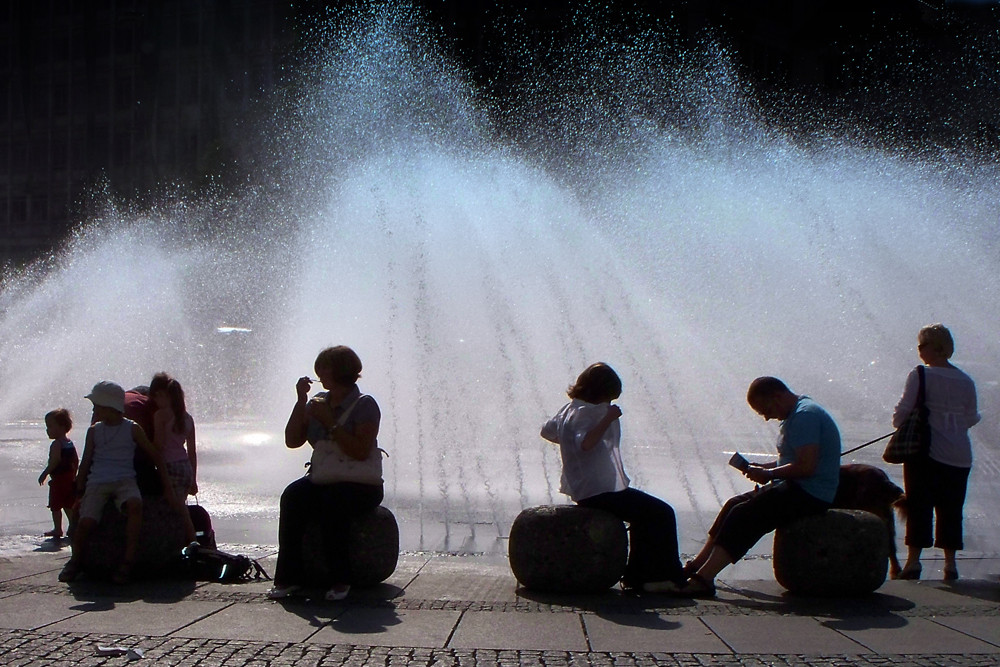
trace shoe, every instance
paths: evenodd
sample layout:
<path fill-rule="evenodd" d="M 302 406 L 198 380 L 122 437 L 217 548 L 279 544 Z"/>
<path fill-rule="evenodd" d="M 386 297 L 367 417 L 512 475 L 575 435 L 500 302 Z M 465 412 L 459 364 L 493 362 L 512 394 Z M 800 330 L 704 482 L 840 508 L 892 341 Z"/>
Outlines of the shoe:
<path fill-rule="evenodd" d="M 695 563 L 694 560 L 690 560 L 685 563 L 682 569 L 682 575 L 685 579 L 689 579 L 696 574 L 699 568 Z"/>
<path fill-rule="evenodd" d="M 71 558 L 65 565 L 59 574 L 58 579 L 60 582 L 67 583 L 74 581 L 79 575 L 82 569 L 80 562 Z"/>
<path fill-rule="evenodd" d="M 693 574 L 687 584 L 679 589 L 678 595 L 693 598 L 703 598 L 707 599 L 716 597 L 716 588 L 714 583 L 697 574 Z"/>
<path fill-rule="evenodd" d="M 267 598 L 273 600 L 285 599 L 295 594 L 302 589 L 300 585 L 290 585 L 286 586 L 274 585 L 267 593 Z"/>
<path fill-rule="evenodd" d="M 645 582 L 641 587 L 642 591 L 649 593 L 655 593 L 672 595 L 676 595 L 680 593 L 682 586 L 673 581 L 667 580 L 661 581 Z"/>
<path fill-rule="evenodd" d="M 897 577 L 897 579 L 904 580 L 919 580 L 921 576 L 922 566 L 918 565 L 914 567 L 905 566 Z"/>
<path fill-rule="evenodd" d="M 943 581 L 955 581 L 959 579 L 959 574 L 956 567 L 945 566 L 943 569 Z"/>
<path fill-rule="evenodd" d="M 330 589 L 325 594 L 325 599 L 328 601 L 340 601 L 347 598 L 350 590 L 350 585 L 343 586 L 337 585 Z"/>
<path fill-rule="evenodd" d="M 54 540 L 58 540 L 62 538 L 63 534 L 61 530 L 59 531 L 55 530 L 51 530 L 44 533 L 43 534 L 44 537 L 50 538 Z"/>

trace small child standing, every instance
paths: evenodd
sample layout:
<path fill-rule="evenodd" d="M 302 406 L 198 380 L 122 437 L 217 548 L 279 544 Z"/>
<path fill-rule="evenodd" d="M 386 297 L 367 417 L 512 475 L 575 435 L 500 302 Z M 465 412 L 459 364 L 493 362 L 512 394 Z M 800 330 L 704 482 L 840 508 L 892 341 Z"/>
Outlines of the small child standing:
<path fill-rule="evenodd" d="M 133 460 L 137 446 L 142 447 L 154 461 L 163 483 L 164 495 L 170 503 L 176 505 L 176 499 L 166 474 L 162 458 L 139 425 L 123 416 L 125 393 L 122 387 L 112 382 L 103 381 L 97 383 L 86 397 L 93 402 L 96 421 L 87 432 L 83 456 L 76 482 L 76 493 L 83 493 L 78 520 L 72 542 L 72 556 L 58 576 L 61 582 L 72 582 L 82 570 L 84 553 L 93 530 L 97 526 L 107 500 L 113 500 L 127 518 L 124 559 L 113 576 L 114 583 L 123 584 L 129 581 L 135 560 L 142 521 L 142 498 L 137 485 Z"/>
<path fill-rule="evenodd" d="M 46 433 L 52 440 L 49 449 L 48 463 L 38 479 L 40 486 L 44 484 L 46 477 L 50 477 L 48 506 L 52 513 L 53 529 L 43 535 L 58 541 L 63 536 L 62 523 L 62 513 L 65 512 L 67 519 L 67 533 L 71 532 L 72 526 L 71 511 L 75 503 L 74 479 L 77 473 L 79 461 L 78 454 L 73 442 L 67 436 L 72 427 L 72 419 L 68 410 L 61 408 L 49 412 L 45 416 Z"/>

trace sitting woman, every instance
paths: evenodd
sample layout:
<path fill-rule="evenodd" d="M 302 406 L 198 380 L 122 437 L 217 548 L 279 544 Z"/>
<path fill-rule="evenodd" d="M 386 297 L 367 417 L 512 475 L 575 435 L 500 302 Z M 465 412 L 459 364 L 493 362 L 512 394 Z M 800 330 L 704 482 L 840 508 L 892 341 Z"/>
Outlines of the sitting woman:
<path fill-rule="evenodd" d="M 578 505 L 604 510 L 629 523 L 629 555 L 622 583 L 624 587 L 652 592 L 675 593 L 685 583 L 679 558 L 675 512 L 669 504 L 651 495 L 629 487 L 629 479 L 624 472 L 620 450 L 620 407 L 611 403 L 622 393 L 622 382 L 614 370 L 606 363 L 595 363 L 583 371 L 568 392 L 570 401 L 542 427 L 541 437 L 559 445 L 563 464 L 560 491 L 570 496 Z"/>
<path fill-rule="evenodd" d="M 356 353 L 345 345 L 322 350 L 314 362 L 315 373 L 325 390 L 308 400 L 308 394 L 312 381 L 309 377 L 301 377 L 295 386 L 298 398 L 285 429 L 285 443 L 288 448 L 297 448 L 308 442 L 313 448 L 309 474 L 287 486 L 281 496 L 278 535 L 279 550 L 273 587 L 267 595 L 272 599 L 286 598 L 310 582 L 304 580 L 303 535 L 311 521 L 319 521 L 323 531 L 323 542 L 333 579 L 326 594 L 326 600 L 341 600 L 347 597 L 351 578 L 347 539 L 351 518 L 378 507 L 383 498 L 381 452 L 376 443 L 382 413 L 372 396 L 362 395 L 356 383 L 363 366 Z"/>

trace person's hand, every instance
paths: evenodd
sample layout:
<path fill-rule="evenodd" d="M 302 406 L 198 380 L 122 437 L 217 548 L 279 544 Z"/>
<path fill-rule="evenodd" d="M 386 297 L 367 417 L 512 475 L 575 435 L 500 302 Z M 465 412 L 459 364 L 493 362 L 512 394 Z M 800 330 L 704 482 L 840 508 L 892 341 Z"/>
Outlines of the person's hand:
<path fill-rule="evenodd" d="M 606 414 L 606 418 L 612 421 L 619 419 L 622 415 L 622 410 L 618 405 L 614 404 L 610 404 L 608 410 Z"/>
<path fill-rule="evenodd" d="M 192 480 L 192 482 L 189 488 L 188 493 L 188 494 L 193 496 L 198 494 L 198 486 L 196 481 Z"/>
<path fill-rule="evenodd" d="M 48 473 L 44 472 L 39 476 L 38 481 L 39 486 L 42 486 L 44 483 L 45 478 L 46 478 Z"/>
<path fill-rule="evenodd" d="M 311 378 L 307 376 L 304 376 L 299 378 L 296 384 L 296 389 L 298 400 L 301 402 L 305 402 L 308 397 L 308 393 L 313 382 Z"/>
<path fill-rule="evenodd" d="M 765 484 L 773 480 L 773 476 L 771 470 L 758 465 L 751 463 L 745 472 L 745 476 L 752 481 L 758 484 Z"/>

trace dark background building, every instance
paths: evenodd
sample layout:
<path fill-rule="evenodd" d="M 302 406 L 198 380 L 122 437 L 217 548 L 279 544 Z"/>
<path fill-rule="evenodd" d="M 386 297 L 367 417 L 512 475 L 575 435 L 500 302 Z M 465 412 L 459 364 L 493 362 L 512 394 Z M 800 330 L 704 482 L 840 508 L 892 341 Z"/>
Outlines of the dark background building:
<path fill-rule="evenodd" d="M 5 0 L 0 3 L 0 263 L 25 261 L 44 252 L 86 214 L 89 193 L 108 189 L 114 196 L 141 200 L 165 188 L 222 186 L 240 170 L 237 146 L 247 139 L 240 131 L 282 79 L 282 65 L 297 53 L 305 27 L 340 3 L 261 0 Z M 721 0 L 623 3 L 544 0 L 516 4 L 478 1 L 426 0 L 414 3 L 441 31 L 477 85 L 500 97 L 517 90 L 518 68 L 505 63 L 507 43 L 536 44 L 541 55 L 569 37 L 568 17 L 579 11 L 599 12 L 607 21 L 621 20 L 621 32 L 637 29 L 669 31 L 680 42 L 695 42 L 709 35 L 727 47 L 742 75 L 755 82 L 760 95 L 791 100 L 802 94 L 850 107 L 874 126 L 891 116 L 896 120 L 893 140 L 976 143 L 978 149 L 995 151 L 997 131 L 996 47 L 999 27 L 996 3 L 934 0 L 889 0 L 877 3 L 846 3 L 823 0 Z M 938 85 L 901 95 L 900 79 L 913 75 L 910 68 L 934 68 Z"/>

